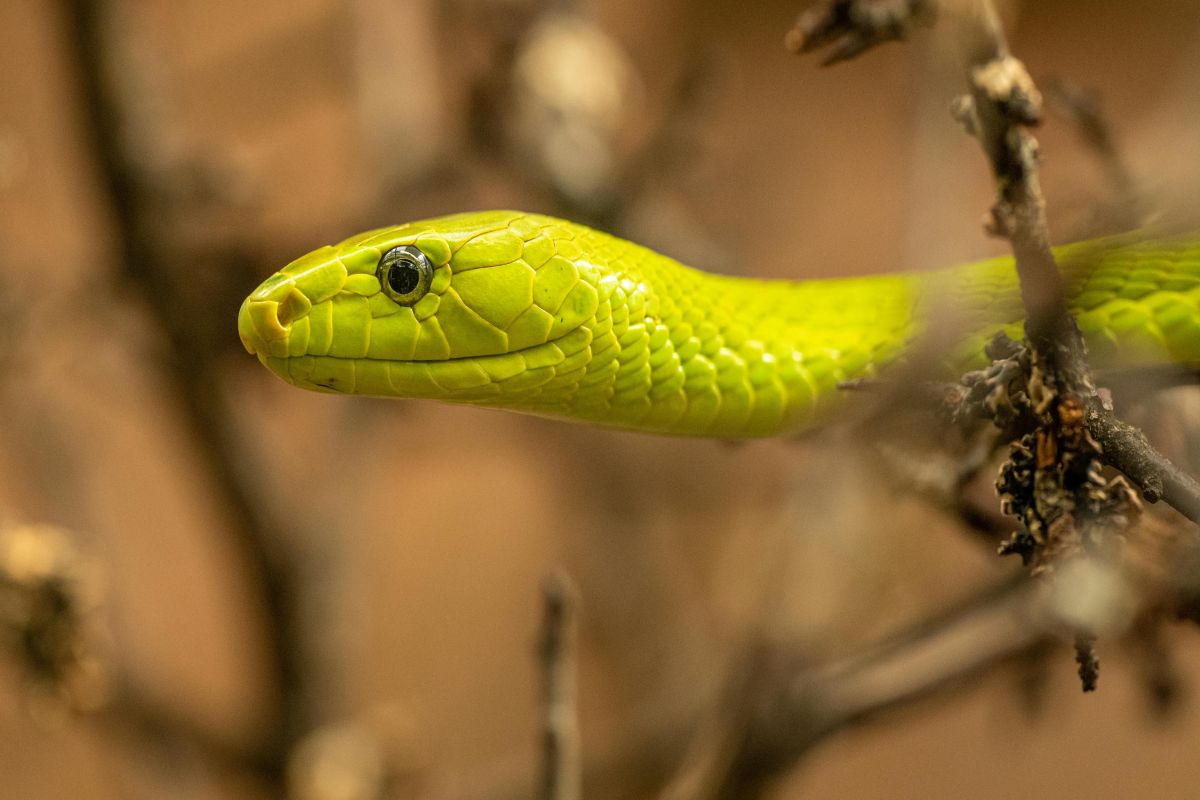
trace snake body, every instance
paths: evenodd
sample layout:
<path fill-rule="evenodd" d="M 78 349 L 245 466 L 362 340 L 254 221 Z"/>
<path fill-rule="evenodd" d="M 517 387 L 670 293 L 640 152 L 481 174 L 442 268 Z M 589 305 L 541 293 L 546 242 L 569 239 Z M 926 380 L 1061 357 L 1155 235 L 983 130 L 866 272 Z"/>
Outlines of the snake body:
<path fill-rule="evenodd" d="M 765 436 L 802 429 L 836 404 L 839 382 L 875 374 L 904 356 L 941 309 L 947 309 L 959 336 L 945 348 L 948 370 L 979 366 L 984 343 L 999 329 L 1021 338 L 1022 310 L 1012 260 L 1000 258 L 924 273 L 789 282 L 707 275 L 639 245 L 554 217 L 511 211 L 489 211 L 443 217 L 367 232 L 309 253 L 266 280 L 241 306 L 238 324 L 243 345 L 274 373 L 296 386 L 320 391 L 439 400 L 488 406 L 639 431 L 721 437 Z M 1097 366 L 1154 362 L 1200 362 L 1200 234 L 1171 238 L 1130 235 L 1057 248 L 1072 307 Z M 387 290 L 381 259 L 396 247 L 424 258 L 429 270 L 427 281 L 398 303 Z"/>

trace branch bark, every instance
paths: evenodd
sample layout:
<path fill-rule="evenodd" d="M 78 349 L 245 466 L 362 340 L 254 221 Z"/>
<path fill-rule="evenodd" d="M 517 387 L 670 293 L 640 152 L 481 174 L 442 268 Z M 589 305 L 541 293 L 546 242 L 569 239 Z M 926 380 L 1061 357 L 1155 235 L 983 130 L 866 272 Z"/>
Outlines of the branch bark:
<path fill-rule="evenodd" d="M 978 12 L 968 23 L 967 60 L 971 87 L 970 102 L 958 105 L 958 114 L 981 142 L 996 181 L 999 199 L 992 210 L 989 228 L 1011 242 L 1027 316 L 1026 333 L 1035 361 L 1058 393 L 1078 399 L 1085 410 L 1084 423 L 1100 445 L 1100 459 L 1120 470 L 1141 489 L 1143 498 L 1153 503 L 1162 499 L 1194 522 L 1200 522 L 1200 485 L 1151 446 L 1139 430 L 1117 419 L 1095 390 L 1082 336 L 1067 306 L 1065 288 L 1050 246 L 1045 200 L 1039 183 L 1037 142 L 1026 128 L 1041 120 L 1041 96 L 1021 62 L 1012 57 L 991 0 L 979 0 Z"/>
<path fill-rule="evenodd" d="M 538 797 L 542 800 L 578 800 L 582 795 L 582 778 L 575 684 L 576 594 L 566 575 L 555 573 L 548 577 L 543 586 L 543 618 L 538 650 L 538 662 L 541 679 L 542 767 Z"/>

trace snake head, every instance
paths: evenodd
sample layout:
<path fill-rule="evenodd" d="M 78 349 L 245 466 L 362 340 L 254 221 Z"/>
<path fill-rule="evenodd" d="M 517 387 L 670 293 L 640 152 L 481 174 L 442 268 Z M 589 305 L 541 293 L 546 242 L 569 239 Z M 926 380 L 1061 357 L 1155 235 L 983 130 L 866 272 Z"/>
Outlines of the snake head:
<path fill-rule="evenodd" d="M 328 392 L 425 398 L 503 406 L 526 402 L 531 393 L 545 393 L 555 379 L 585 368 L 602 299 L 620 286 L 623 278 L 582 257 L 577 238 L 579 227 L 553 218 L 507 210 L 438 218 L 367 232 L 300 257 L 266 280 L 243 302 L 237 323 L 244 347 L 277 375 L 298 387 Z"/>

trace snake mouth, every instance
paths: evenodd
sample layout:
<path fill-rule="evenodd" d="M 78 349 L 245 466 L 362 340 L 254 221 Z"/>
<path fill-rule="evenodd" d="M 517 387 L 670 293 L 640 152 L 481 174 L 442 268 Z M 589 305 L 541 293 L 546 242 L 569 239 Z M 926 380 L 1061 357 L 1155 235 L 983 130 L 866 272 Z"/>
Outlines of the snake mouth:
<path fill-rule="evenodd" d="M 375 396 L 435 399 L 459 402 L 498 404 L 503 397 L 535 392 L 556 379 L 582 379 L 591 356 L 591 331 L 581 327 L 553 341 L 501 354 L 459 357 L 427 361 L 402 361 L 365 357 L 360 358 L 323 355 L 275 356 L 259 352 L 255 353 L 265 366 L 288 383 L 319 392 Z"/>
<path fill-rule="evenodd" d="M 243 302 L 238 315 L 239 337 L 245 349 L 276 375 L 291 384 L 319 392 L 433 399 L 479 403 L 495 402 L 506 395 L 529 395 L 553 380 L 575 372 L 581 379 L 591 359 L 592 330 L 584 323 L 551 340 L 503 353 L 471 355 L 427 360 L 404 360 L 352 355 L 333 355 L 307 352 L 307 336 L 300 340 L 292 335 L 293 326 L 313 309 L 307 297 L 284 281 L 270 285 L 270 281 Z"/>

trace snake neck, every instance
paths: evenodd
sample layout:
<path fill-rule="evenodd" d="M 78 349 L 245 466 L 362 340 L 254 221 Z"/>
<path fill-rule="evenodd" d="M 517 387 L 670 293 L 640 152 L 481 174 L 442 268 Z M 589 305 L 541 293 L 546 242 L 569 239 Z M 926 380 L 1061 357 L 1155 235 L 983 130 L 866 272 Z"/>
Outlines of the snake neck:
<path fill-rule="evenodd" d="M 985 364 L 984 345 L 1001 330 L 1016 340 L 1023 337 L 1023 310 L 1012 258 L 996 258 L 927 273 L 791 282 L 722 277 L 696 271 L 647 249 L 631 246 L 617 280 L 599 281 L 601 303 L 580 344 L 588 354 L 574 374 L 561 372 L 537 393 L 513 399 L 510 408 L 657 433 L 739 438 L 777 435 L 811 426 L 841 399 L 840 382 L 875 375 L 904 357 L 914 340 L 926 332 L 937 333 L 945 379 Z M 1135 364 L 1200 363 L 1200 236 L 1154 239 L 1137 234 L 1064 246 L 1056 250 L 1072 308 L 1098 368 Z M 589 231 L 601 251 L 611 237 Z"/>
<path fill-rule="evenodd" d="M 486 404 L 620 428 L 669 434 L 735 438 L 768 436 L 808 426 L 832 403 L 841 381 L 872 375 L 899 356 L 915 332 L 915 305 L 923 282 L 910 276 L 794 282 L 755 280 L 709 275 L 642 248 L 624 250 L 621 264 L 608 263 L 595 276 L 580 272 L 598 288 L 599 301 L 596 313 L 572 344 L 577 353 L 557 342 L 562 358 L 545 382 Z M 605 251 L 606 240 L 583 244 L 584 251 Z"/>

